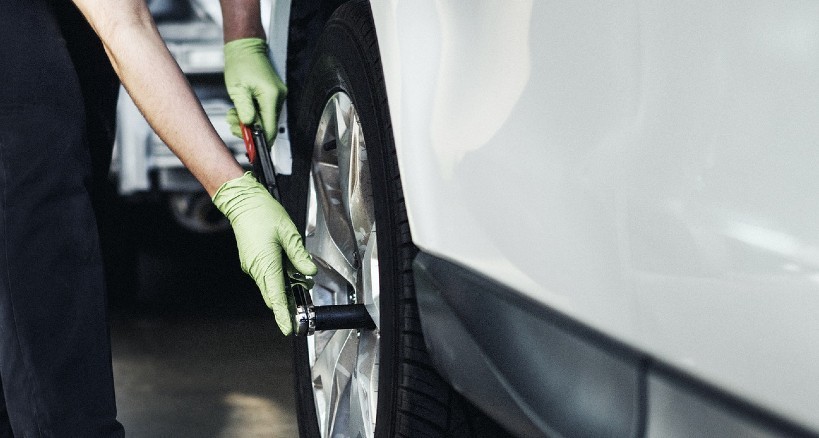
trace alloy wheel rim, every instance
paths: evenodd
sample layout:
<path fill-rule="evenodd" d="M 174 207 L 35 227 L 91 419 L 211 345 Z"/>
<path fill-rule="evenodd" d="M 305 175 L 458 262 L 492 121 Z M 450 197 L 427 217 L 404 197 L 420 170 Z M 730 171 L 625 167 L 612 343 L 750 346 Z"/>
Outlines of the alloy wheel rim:
<path fill-rule="evenodd" d="M 367 151 L 357 111 L 347 93 L 339 92 L 330 97 L 322 112 L 316 133 L 308 196 L 308 208 L 305 244 L 319 268 L 311 294 L 314 305 L 364 303 L 379 327 L 379 295 L 377 237 Z M 321 436 L 352 436 L 373 437 L 378 391 L 379 331 L 375 330 L 345 330 L 318 332 L 307 340 L 312 384 Z"/>

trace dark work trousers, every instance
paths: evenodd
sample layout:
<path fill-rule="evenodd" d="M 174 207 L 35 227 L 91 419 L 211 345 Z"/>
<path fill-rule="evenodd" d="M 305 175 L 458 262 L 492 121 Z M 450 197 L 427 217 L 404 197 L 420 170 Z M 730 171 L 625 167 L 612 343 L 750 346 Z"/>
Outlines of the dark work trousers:
<path fill-rule="evenodd" d="M 108 59 L 101 42 L 91 27 L 71 0 L 53 0 L 55 13 L 69 53 L 77 73 L 83 97 L 86 120 L 88 144 L 91 156 L 93 189 L 92 200 L 97 211 L 111 201 L 103 192 L 104 188 L 109 185 L 108 176 L 111 160 L 116 127 L 116 107 L 120 83 Z"/>
<path fill-rule="evenodd" d="M 89 192 L 92 179 L 91 160 L 87 142 L 85 109 L 79 80 L 51 5 L 44 0 L 0 0 L 0 387 L 0 436 L 31 437 L 79 437 L 124 436 L 116 417 L 109 339 L 106 318 L 104 279 L 96 226 Z"/>
<path fill-rule="evenodd" d="M 116 108 L 120 82 L 108 59 L 101 41 L 71 0 L 53 0 L 56 15 L 69 53 L 77 73 L 84 101 L 88 144 L 91 156 L 92 174 L 92 199 L 99 231 L 109 299 L 114 298 L 125 299 L 133 297 L 138 287 L 138 263 L 133 236 L 122 231 L 127 225 L 123 220 L 122 204 L 118 197 L 116 185 L 108 179 L 116 128 Z"/>

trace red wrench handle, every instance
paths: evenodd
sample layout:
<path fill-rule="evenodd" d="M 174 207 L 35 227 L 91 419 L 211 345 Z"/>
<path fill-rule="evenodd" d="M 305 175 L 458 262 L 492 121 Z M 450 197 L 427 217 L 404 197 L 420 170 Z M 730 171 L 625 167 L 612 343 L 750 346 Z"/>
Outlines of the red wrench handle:
<path fill-rule="evenodd" d="M 244 141 L 247 153 L 248 159 L 252 166 L 256 162 L 257 156 L 256 147 L 254 142 L 252 133 L 251 129 L 247 126 L 240 122 L 240 125 L 242 133 L 242 137 Z"/>

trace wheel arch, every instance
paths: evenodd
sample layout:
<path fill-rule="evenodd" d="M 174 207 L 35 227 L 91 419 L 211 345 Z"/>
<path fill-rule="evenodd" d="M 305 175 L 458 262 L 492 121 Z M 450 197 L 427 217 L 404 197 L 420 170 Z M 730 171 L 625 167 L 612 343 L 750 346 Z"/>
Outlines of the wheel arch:
<path fill-rule="evenodd" d="M 349 0 L 274 0 L 273 15 L 271 19 L 271 30 L 287 25 L 286 32 L 278 32 L 279 38 L 269 38 L 270 50 L 275 62 L 276 54 L 280 55 L 279 71 L 283 70 L 288 90 L 286 105 L 289 109 L 287 118 L 292 162 L 291 175 L 282 178 L 282 202 L 299 229 L 304 229 L 305 221 L 306 197 L 313 139 L 304 137 L 299 128 L 299 106 L 303 100 L 303 90 L 310 71 L 312 59 L 322 31 L 335 10 Z M 277 6 L 281 12 L 277 13 Z"/>

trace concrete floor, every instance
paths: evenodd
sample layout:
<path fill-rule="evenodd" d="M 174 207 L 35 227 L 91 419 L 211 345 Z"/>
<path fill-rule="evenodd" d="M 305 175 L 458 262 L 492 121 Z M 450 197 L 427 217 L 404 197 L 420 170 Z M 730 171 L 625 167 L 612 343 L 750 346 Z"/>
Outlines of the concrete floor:
<path fill-rule="evenodd" d="M 129 437 L 294 437 L 298 435 L 294 406 L 290 341 L 275 333 L 276 327 L 271 317 L 256 317 L 223 319 L 184 317 L 128 317 L 115 319 L 112 323 L 113 360 L 119 417 Z"/>
<path fill-rule="evenodd" d="M 291 341 L 280 334 L 255 285 L 240 269 L 232 232 L 204 235 L 188 233 L 176 227 L 162 206 L 114 202 L 107 204 L 111 211 L 103 220 L 103 247 L 108 269 L 113 363 L 119 417 L 129 437 L 298 437 L 295 414 L 291 356 Z"/>

